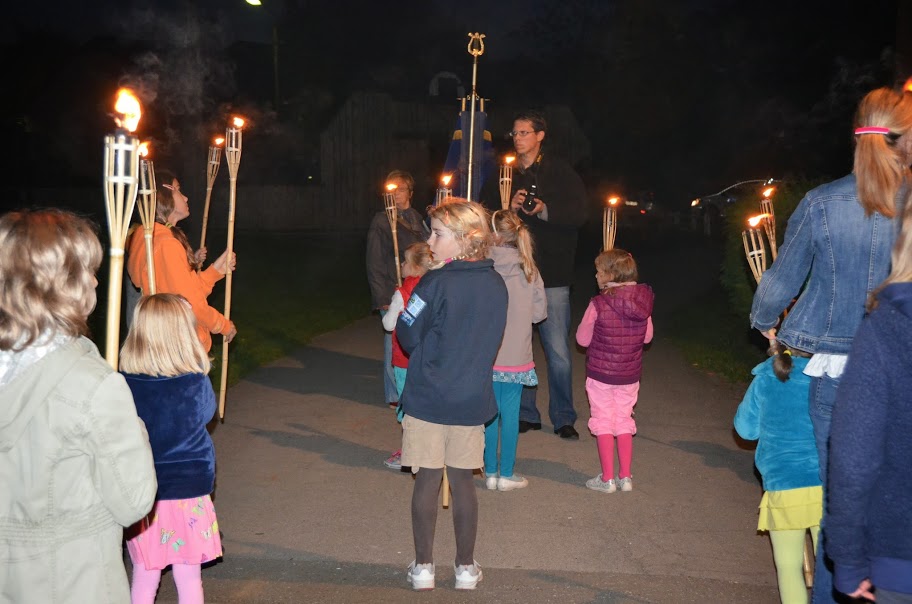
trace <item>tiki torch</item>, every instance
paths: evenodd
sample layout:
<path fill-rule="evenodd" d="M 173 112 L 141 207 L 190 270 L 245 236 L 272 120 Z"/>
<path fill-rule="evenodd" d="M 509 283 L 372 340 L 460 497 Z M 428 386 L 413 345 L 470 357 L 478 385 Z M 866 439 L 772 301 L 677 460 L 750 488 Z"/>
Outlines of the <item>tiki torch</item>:
<path fill-rule="evenodd" d="M 760 212 L 767 216 L 764 222 L 764 227 L 769 243 L 772 261 L 776 259 L 777 255 L 776 228 L 774 207 L 772 201 L 772 195 L 776 187 L 767 187 L 762 193 L 762 197 L 760 201 Z"/>
<path fill-rule="evenodd" d="M 516 158 L 512 154 L 505 157 L 504 162 L 500 167 L 500 176 L 499 180 L 500 188 L 500 194 L 502 209 L 506 210 L 510 207 L 513 175 L 513 167 L 512 165 Z"/>
<path fill-rule="evenodd" d="M 138 209 L 143 227 L 145 244 L 146 258 L 149 286 L 149 292 L 143 292 L 147 295 L 156 294 L 156 286 L 153 253 L 153 234 L 155 222 L 157 193 L 153 161 L 149 160 L 149 142 L 142 142 L 139 147 L 140 160 L 139 169 Z"/>
<path fill-rule="evenodd" d="M 436 196 L 434 204 L 435 207 L 445 202 L 446 198 L 452 197 L 452 189 L 448 187 L 453 175 L 446 174 L 441 177 L 441 186 L 436 191 Z"/>
<path fill-rule="evenodd" d="M 242 150 L 242 129 L 245 123 L 244 119 L 240 117 L 234 117 L 226 131 L 226 160 L 229 170 L 229 204 L 227 246 L 226 248 L 227 268 L 225 288 L 225 298 L 224 315 L 226 320 L 230 320 L 232 281 L 231 259 L 233 255 L 233 247 L 236 199 L 236 186 L 237 176 Z M 223 338 L 222 361 L 219 400 L 219 417 L 223 420 L 224 416 L 227 385 L 227 375 L 229 342 Z"/>
<path fill-rule="evenodd" d="M 387 183 L 384 195 L 384 203 L 387 216 L 391 229 L 397 280 L 397 285 L 401 287 L 402 284 L 397 231 L 398 215 L 398 211 L 395 200 L 395 193 L 398 187 L 393 183 Z"/>
<path fill-rule="evenodd" d="M 207 186 L 202 221 L 202 227 L 200 244 L 200 248 L 205 247 L 206 236 L 211 195 L 213 187 L 220 165 L 222 150 L 222 146 L 226 140 L 222 137 L 215 137 L 208 150 L 207 171 Z"/>
<path fill-rule="evenodd" d="M 759 283 L 763 274 L 767 268 L 766 252 L 763 237 L 763 233 L 756 227 L 765 219 L 770 216 L 767 214 L 762 214 L 748 218 L 748 224 L 750 228 L 742 231 L 742 236 L 746 258 L 757 283 Z"/>
<path fill-rule="evenodd" d="M 104 138 L 104 190 L 106 215 L 110 233 L 110 264 L 106 344 L 106 359 L 116 372 L 118 366 L 120 317 L 121 311 L 121 292 L 123 276 L 124 248 L 137 194 L 137 177 L 139 162 L 138 139 L 132 135 L 138 125 L 141 115 L 141 105 L 130 89 L 123 88 L 118 91 L 115 106 L 115 121 L 118 127 L 115 133 Z"/>
<path fill-rule="evenodd" d="M 619 202 L 619 197 L 613 196 L 607 200 L 607 204 L 603 211 L 603 250 L 605 251 L 613 249 L 616 235 L 617 219 L 616 207 Z"/>

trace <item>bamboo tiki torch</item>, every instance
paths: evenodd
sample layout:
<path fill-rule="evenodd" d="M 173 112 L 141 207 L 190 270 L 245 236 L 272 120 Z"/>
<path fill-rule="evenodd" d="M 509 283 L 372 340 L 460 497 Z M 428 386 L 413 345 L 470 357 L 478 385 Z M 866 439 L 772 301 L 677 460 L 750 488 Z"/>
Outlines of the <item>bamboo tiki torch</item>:
<path fill-rule="evenodd" d="M 513 167 L 512 165 L 516 158 L 511 155 L 505 157 L 504 162 L 500 168 L 500 176 L 499 180 L 500 188 L 500 194 L 502 209 L 506 210 L 510 207 L 513 176 Z"/>
<path fill-rule="evenodd" d="M 123 88 L 118 91 L 115 106 L 115 121 L 118 127 L 114 134 L 106 136 L 104 140 L 104 190 L 106 215 L 110 237 L 110 264 L 108 298 L 106 342 L 106 359 L 115 371 L 118 367 L 122 285 L 123 279 L 124 248 L 131 218 L 136 200 L 139 157 L 138 149 L 139 141 L 132 134 L 137 128 L 141 115 L 141 104 L 129 89 Z"/>
<path fill-rule="evenodd" d="M 144 233 L 146 260 L 149 284 L 149 291 L 143 294 L 151 295 L 156 293 L 156 285 L 153 252 L 153 234 L 155 222 L 157 194 L 153 161 L 147 158 L 149 154 L 149 147 L 147 142 L 143 142 L 139 148 L 140 159 L 139 172 L 138 210 L 140 216 Z"/>
<path fill-rule="evenodd" d="M 226 320 L 230 320 L 232 281 L 231 259 L 233 255 L 233 246 L 235 219 L 237 175 L 242 153 L 242 129 L 246 120 L 235 116 L 226 131 L 226 160 L 229 170 L 229 204 L 227 241 L 226 254 L 227 262 L 224 315 Z M 225 405 L 227 386 L 227 377 L 229 344 L 227 339 L 223 338 L 221 374 L 219 400 L 219 419 L 224 420 Z"/>
<path fill-rule="evenodd" d="M 769 215 L 761 214 L 748 219 L 749 228 L 741 232 L 742 236 L 746 258 L 756 281 L 759 285 L 761 278 L 767 267 L 766 251 L 763 239 L 763 232 L 756 227 Z"/>
<path fill-rule="evenodd" d="M 607 200 L 607 204 L 603 211 L 603 252 L 614 248 L 617 224 L 617 216 L 616 207 L 619 202 L 619 197 L 613 196 Z"/>
<path fill-rule="evenodd" d="M 448 187 L 453 175 L 446 174 L 441 177 L 441 186 L 436 191 L 436 196 L 434 206 L 435 207 L 445 202 L 448 198 L 452 197 L 452 189 Z"/>
<path fill-rule="evenodd" d="M 775 261 L 777 257 L 777 245 L 776 234 L 775 213 L 772 201 L 772 195 L 776 187 L 768 187 L 763 191 L 760 203 L 761 213 L 768 215 L 764 223 L 764 227 L 769 243 L 772 261 Z"/>
<path fill-rule="evenodd" d="M 220 166 L 222 151 L 221 147 L 226 140 L 222 137 L 217 137 L 213 140 L 213 144 L 209 146 L 207 164 L 207 186 L 202 221 L 202 227 L 200 244 L 200 248 L 205 247 L 211 195 L 216 177 Z"/>
<path fill-rule="evenodd" d="M 396 269 L 397 285 L 401 287 L 402 283 L 397 230 L 398 216 L 398 210 L 395 199 L 395 193 L 398 187 L 393 183 L 387 183 L 384 195 L 384 203 L 387 216 L 391 227 L 392 239 L 394 250 L 394 261 Z"/>

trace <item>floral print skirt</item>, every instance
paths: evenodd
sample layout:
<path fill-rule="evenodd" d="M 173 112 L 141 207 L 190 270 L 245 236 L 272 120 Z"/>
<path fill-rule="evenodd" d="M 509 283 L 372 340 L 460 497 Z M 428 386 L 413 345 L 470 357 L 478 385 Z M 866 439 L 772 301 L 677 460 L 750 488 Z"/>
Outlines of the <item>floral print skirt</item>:
<path fill-rule="evenodd" d="M 134 565 L 142 563 L 146 570 L 161 570 L 172 564 L 201 564 L 221 557 L 222 551 L 217 519 L 211 497 L 207 496 L 176 500 L 157 500 L 149 515 L 127 531 L 127 547 Z"/>

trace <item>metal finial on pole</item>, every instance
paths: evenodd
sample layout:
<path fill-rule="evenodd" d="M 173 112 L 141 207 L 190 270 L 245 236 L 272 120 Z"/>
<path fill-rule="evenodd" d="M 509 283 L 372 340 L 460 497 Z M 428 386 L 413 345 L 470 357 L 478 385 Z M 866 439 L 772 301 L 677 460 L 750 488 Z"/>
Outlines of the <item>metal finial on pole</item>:
<path fill-rule="evenodd" d="M 476 89 L 477 75 L 478 57 L 484 53 L 484 42 L 485 34 L 477 33 L 469 33 L 468 53 L 473 56 L 473 66 L 471 90 L 469 147 L 468 158 L 467 189 L 466 198 L 472 202 L 472 187 L 474 155 L 475 113 L 475 107 L 478 97 Z"/>

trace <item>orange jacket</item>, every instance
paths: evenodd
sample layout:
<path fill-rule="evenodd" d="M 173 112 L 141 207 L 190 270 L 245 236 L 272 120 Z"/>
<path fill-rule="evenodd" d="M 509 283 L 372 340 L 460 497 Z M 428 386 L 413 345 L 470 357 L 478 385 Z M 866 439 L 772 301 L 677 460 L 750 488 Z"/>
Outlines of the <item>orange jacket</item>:
<path fill-rule="evenodd" d="M 228 320 L 219 312 L 208 304 L 207 299 L 215 283 L 225 277 L 211 265 L 205 270 L 198 273 L 191 269 L 184 247 L 174 236 L 168 227 L 155 222 L 153 233 L 153 263 L 155 271 L 156 292 L 179 294 L 185 297 L 190 303 L 197 320 L 197 334 L 207 352 L 211 349 L 212 341 L 210 333 L 218 334 L 227 326 Z M 131 281 L 146 294 L 149 289 L 146 255 L 143 229 L 140 227 L 135 229 L 127 243 L 128 254 L 127 268 Z"/>

